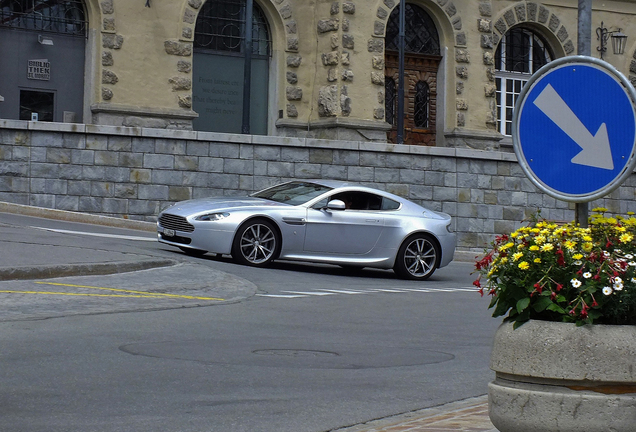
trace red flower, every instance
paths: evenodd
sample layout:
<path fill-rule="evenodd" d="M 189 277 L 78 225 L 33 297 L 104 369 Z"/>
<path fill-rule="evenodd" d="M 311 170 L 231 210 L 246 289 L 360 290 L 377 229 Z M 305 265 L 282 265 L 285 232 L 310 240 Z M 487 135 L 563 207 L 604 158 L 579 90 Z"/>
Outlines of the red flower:
<path fill-rule="evenodd" d="M 561 284 L 557 284 L 556 291 L 557 289 L 557 292 L 561 291 L 563 287 L 563 285 Z"/>

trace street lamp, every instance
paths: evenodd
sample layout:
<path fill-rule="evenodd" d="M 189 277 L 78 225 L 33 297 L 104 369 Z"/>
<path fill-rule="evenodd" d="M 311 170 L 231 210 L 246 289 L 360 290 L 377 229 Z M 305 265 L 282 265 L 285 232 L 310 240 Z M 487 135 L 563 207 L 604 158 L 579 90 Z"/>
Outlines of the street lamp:
<path fill-rule="evenodd" d="M 596 29 L 597 39 L 601 43 L 597 49 L 600 53 L 601 60 L 604 54 L 608 48 L 606 47 L 608 38 L 611 37 L 612 47 L 613 51 L 615 55 L 622 55 L 624 52 L 626 43 L 627 35 L 623 33 L 620 28 L 616 31 L 610 31 L 604 27 L 604 23 L 601 21 L 601 26 Z"/>

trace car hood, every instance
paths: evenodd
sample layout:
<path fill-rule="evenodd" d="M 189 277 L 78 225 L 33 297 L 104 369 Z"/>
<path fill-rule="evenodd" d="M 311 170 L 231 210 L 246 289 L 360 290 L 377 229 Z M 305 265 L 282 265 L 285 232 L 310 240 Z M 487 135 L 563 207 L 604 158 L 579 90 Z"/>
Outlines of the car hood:
<path fill-rule="evenodd" d="M 262 207 L 289 206 L 285 204 L 260 198 L 248 197 L 217 197 L 215 198 L 207 198 L 190 200 L 179 202 L 166 209 L 162 212 L 183 216 L 189 216 L 200 212 L 221 211 L 228 211 L 234 209 L 252 207 Z"/>

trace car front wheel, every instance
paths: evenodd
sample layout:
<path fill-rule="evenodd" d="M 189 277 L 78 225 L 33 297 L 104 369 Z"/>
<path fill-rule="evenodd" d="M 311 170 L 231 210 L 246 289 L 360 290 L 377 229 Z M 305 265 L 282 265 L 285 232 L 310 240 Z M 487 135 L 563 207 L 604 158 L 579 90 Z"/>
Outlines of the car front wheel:
<path fill-rule="evenodd" d="M 274 260 L 280 246 L 280 237 L 274 225 L 269 221 L 262 219 L 258 219 L 247 222 L 240 227 L 234 240 L 232 251 L 232 257 L 240 263 L 253 266 L 265 266 Z"/>
<path fill-rule="evenodd" d="M 398 275 L 406 279 L 421 280 L 427 280 L 435 271 L 440 253 L 439 248 L 436 243 L 429 235 L 423 234 L 417 234 L 408 238 L 401 246 L 397 255 L 394 270 Z"/>

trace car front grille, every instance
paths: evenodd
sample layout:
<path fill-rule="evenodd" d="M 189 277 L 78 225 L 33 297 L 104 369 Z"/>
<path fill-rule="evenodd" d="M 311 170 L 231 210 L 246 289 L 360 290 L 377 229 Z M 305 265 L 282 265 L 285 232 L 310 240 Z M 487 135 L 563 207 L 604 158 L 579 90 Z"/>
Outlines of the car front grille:
<path fill-rule="evenodd" d="M 179 216 L 163 213 L 159 218 L 159 222 L 160 226 L 166 229 L 171 229 L 176 231 L 189 232 L 194 232 L 194 226 L 189 223 L 185 217 Z"/>

